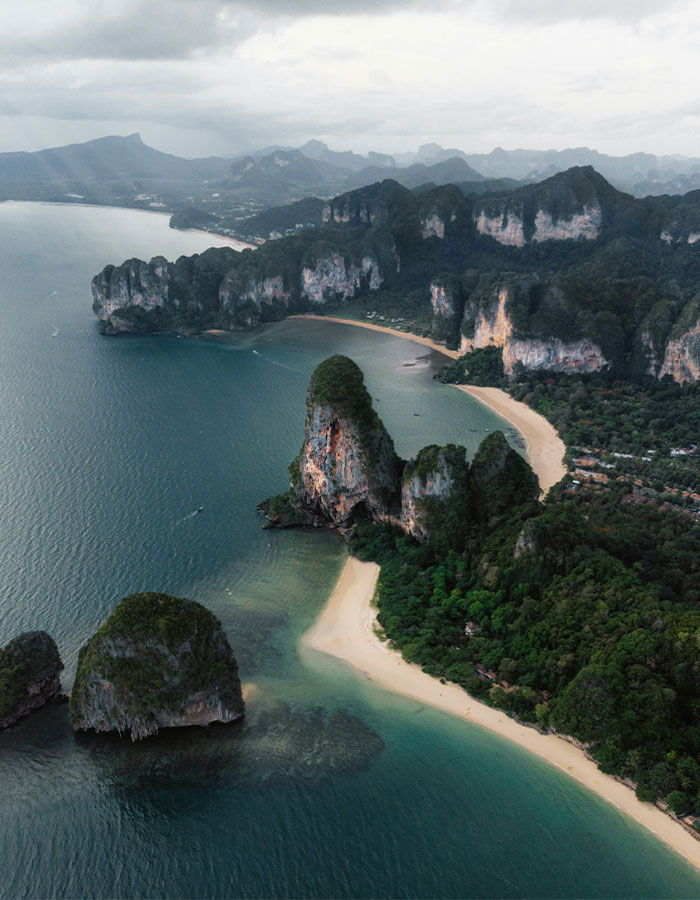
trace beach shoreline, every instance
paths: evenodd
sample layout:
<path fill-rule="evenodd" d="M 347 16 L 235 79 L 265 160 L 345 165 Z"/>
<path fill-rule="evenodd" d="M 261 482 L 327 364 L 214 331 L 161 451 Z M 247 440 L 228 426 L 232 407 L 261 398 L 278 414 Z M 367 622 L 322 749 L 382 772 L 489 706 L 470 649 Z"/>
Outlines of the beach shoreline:
<path fill-rule="evenodd" d="M 113 209 L 147 213 L 156 216 L 172 218 L 172 212 L 155 209 L 150 209 L 134 206 L 122 206 L 111 204 L 104 204 L 65 200 L 60 201 L 42 200 L 2 200 L 0 204 L 28 204 L 70 207 L 77 207 L 101 209 Z M 232 249 L 257 249 L 258 245 L 239 240 L 231 236 L 196 228 L 172 229 L 183 232 L 191 232 L 211 236 L 223 241 L 237 245 Z"/>
<path fill-rule="evenodd" d="M 400 331 L 389 327 L 363 321 L 331 316 L 308 314 L 297 314 L 286 318 L 291 319 L 299 319 L 330 322 L 354 326 L 378 332 L 405 339 L 425 346 L 454 360 L 458 359 L 460 355 L 458 351 L 449 350 L 443 345 L 439 344 L 431 339 L 423 337 L 407 332 Z"/>
<path fill-rule="evenodd" d="M 511 424 L 525 439 L 528 462 L 538 477 L 541 490 L 545 494 L 567 474 L 567 468 L 563 462 L 566 447 L 553 425 L 545 418 L 522 402 L 516 400 L 499 388 L 468 385 L 453 385 L 458 389 L 468 394 Z"/>
<path fill-rule="evenodd" d="M 553 734 L 543 734 L 474 699 L 461 687 L 453 683 L 445 683 L 424 673 L 418 665 L 406 662 L 400 654 L 376 635 L 376 612 L 372 604 L 380 569 L 377 564 L 349 557 L 330 597 L 314 624 L 300 637 L 300 648 L 330 655 L 345 661 L 377 685 L 460 717 L 468 724 L 473 723 L 489 730 L 555 766 L 644 827 L 700 870 L 700 842 L 680 824 L 655 806 L 637 800 L 633 791 L 617 779 L 605 774 L 575 745 Z"/>

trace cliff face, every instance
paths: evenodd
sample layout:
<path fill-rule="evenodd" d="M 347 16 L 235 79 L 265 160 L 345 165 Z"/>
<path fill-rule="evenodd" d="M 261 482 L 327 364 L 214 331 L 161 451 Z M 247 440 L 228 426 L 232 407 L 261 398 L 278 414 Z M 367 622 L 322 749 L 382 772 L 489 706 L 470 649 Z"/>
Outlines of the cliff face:
<path fill-rule="evenodd" d="M 373 291 L 381 287 L 383 280 L 377 259 L 367 256 L 363 257 L 359 265 L 346 266 L 345 260 L 340 254 L 319 259 L 315 267 L 305 266 L 302 270 L 300 288 L 301 295 L 314 304 L 322 304 L 331 299 L 341 298 L 346 299 L 354 297 L 363 287 Z"/>
<path fill-rule="evenodd" d="M 523 247 L 528 241 L 537 242 L 576 239 L 596 240 L 599 236 L 602 222 L 602 211 L 599 203 L 583 204 L 581 211 L 568 217 L 558 217 L 549 210 L 542 208 L 536 210 L 534 217 L 534 230 L 530 237 L 526 237 L 526 223 L 524 211 L 505 208 L 497 210 L 483 208 L 473 216 L 478 233 L 492 237 L 500 243 L 508 246 Z"/>
<path fill-rule="evenodd" d="M 455 276 L 446 275 L 434 279 L 430 285 L 430 299 L 433 312 L 432 326 L 431 330 L 434 338 L 439 341 L 444 341 L 450 346 L 457 347 L 463 308 L 463 302 L 460 289 L 459 281 Z"/>
<path fill-rule="evenodd" d="M 149 263 L 136 259 L 129 260 L 117 267 L 109 265 L 92 280 L 91 289 L 93 300 L 93 310 L 103 324 L 106 333 L 126 332 L 136 330 L 133 320 L 121 316 L 120 312 L 131 307 L 137 307 L 145 313 L 151 313 L 167 304 L 170 275 L 170 265 L 164 257 L 154 257 Z"/>
<path fill-rule="evenodd" d="M 54 641 L 46 632 L 37 631 L 25 633 L 14 639 L 0 651 L 0 729 L 13 725 L 21 718 L 43 705 L 60 691 L 60 673 L 64 668 Z"/>
<path fill-rule="evenodd" d="M 319 365 L 312 376 L 308 393 L 304 442 L 299 456 L 290 467 L 291 487 L 289 495 L 267 501 L 262 507 L 274 525 L 329 523 L 346 530 L 358 519 L 365 518 L 380 521 L 390 516 L 392 508 L 398 505 L 400 464 L 391 439 L 373 408 L 359 367 L 346 356 L 334 356 Z"/>
<path fill-rule="evenodd" d="M 301 253 L 283 249 L 280 254 L 272 241 L 271 250 L 237 253 L 227 248 L 215 248 L 195 257 L 182 257 L 174 264 L 158 256 L 149 262 L 130 260 L 117 267 L 108 266 L 92 280 L 93 309 L 105 334 L 151 331 L 181 331 L 194 332 L 212 328 L 231 330 L 245 329 L 282 318 L 290 313 L 335 299 L 350 299 L 362 291 L 377 291 L 385 281 L 377 255 L 366 253 L 354 262 L 337 251 L 329 251 L 326 245 L 305 255 L 315 257 L 313 264 L 301 266 Z"/>
<path fill-rule="evenodd" d="M 431 213 L 421 222 L 421 234 L 423 239 L 427 239 L 434 236 L 440 239 L 444 239 L 445 233 L 445 223 L 437 213 Z"/>
<path fill-rule="evenodd" d="M 432 445 L 422 449 L 416 458 L 407 464 L 403 475 L 401 491 L 401 526 L 411 535 L 422 543 L 427 542 L 433 530 L 441 526 L 451 504 L 455 508 L 457 500 L 461 508 L 452 510 L 464 526 L 468 520 L 467 480 L 468 472 L 465 448 L 453 445 L 442 447 Z"/>
<path fill-rule="evenodd" d="M 666 347 L 662 366 L 659 372 L 659 378 L 669 375 L 678 383 L 699 381 L 700 377 L 700 323 L 680 336 L 669 341 Z"/>
<path fill-rule="evenodd" d="M 659 379 L 669 374 L 677 383 L 692 382 L 700 380 L 700 293 L 688 302 L 675 326 L 671 329 L 666 342 L 661 365 L 658 373 Z M 656 344 L 662 342 L 651 339 L 650 344 L 651 361 L 650 374 L 658 374 L 652 370 L 652 365 L 660 355 L 656 349 Z M 656 317 L 662 321 L 657 324 L 657 330 L 660 330 L 662 335 L 668 330 L 668 324 L 660 315 Z"/>
<path fill-rule="evenodd" d="M 125 597 L 94 636 L 81 650 L 71 701 L 71 714 L 75 730 L 116 731 L 120 734 L 129 733 L 133 741 L 156 734 L 160 728 L 231 722 L 244 716 L 244 707 L 236 663 L 219 621 L 199 603 L 162 594 L 144 593 Z"/>
<path fill-rule="evenodd" d="M 490 236 L 502 244 L 508 246 L 522 247 L 525 243 L 524 230 L 524 225 L 522 217 L 511 211 L 498 212 L 494 215 L 489 215 L 483 208 L 474 219 L 477 230 L 480 234 Z"/>
<path fill-rule="evenodd" d="M 268 318 L 262 313 L 266 306 L 270 313 L 270 318 L 276 318 L 274 310 L 279 309 L 283 316 L 289 311 L 292 304 L 292 292 L 284 288 L 284 278 L 281 274 L 272 277 L 258 278 L 251 276 L 242 282 L 240 274 L 235 270 L 226 274 L 219 288 L 219 305 L 221 313 L 219 323 L 233 329 L 237 327 L 253 327 Z"/>
<path fill-rule="evenodd" d="M 513 289 L 507 285 L 493 290 L 465 304 L 463 331 L 471 332 L 471 336 L 462 334 L 460 351 L 463 355 L 473 350 L 491 346 L 503 348 L 503 365 L 505 375 L 512 375 L 518 363 L 528 370 L 544 369 L 561 372 L 596 372 L 608 364 L 599 347 L 587 338 L 575 341 L 563 341 L 557 338 L 543 339 L 514 337 L 514 326 L 508 307 Z"/>

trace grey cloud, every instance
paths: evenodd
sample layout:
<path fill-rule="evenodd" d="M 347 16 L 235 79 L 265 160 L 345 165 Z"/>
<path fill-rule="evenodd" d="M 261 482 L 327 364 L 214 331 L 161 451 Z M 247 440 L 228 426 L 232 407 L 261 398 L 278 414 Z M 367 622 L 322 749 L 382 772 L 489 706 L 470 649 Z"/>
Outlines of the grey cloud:
<path fill-rule="evenodd" d="M 55 6 L 45 8 L 46 14 L 37 18 L 37 26 L 23 33 L 16 28 L 0 27 L 0 52 L 5 59 L 9 56 L 26 61 L 37 59 L 48 61 L 79 59 L 144 60 L 185 59 L 200 51 L 239 44 L 256 31 L 259 21 L 242 7 L 240 15 L 233 15 L 233 9 L 220 0 L 127 0 L 107 6 L 96 5 L 75 18 L 56 16 Z"/>
<path fill-rule="evenodd" d="M 97 2 L 85 6 L 81 17 L 73 18 L 57 13 L 62 7 L 45 0 L 37 4 L 37 15 L 33 31 L 24 34 L 12 25 L 9 5 L 0 14 L 0 53 L 5 57 L 28 60 L 37 58 L 62 60 L 81 59 L 143 60 L 186 59 L 199 52 L 234 47 L 273 21 L 293 20 L 321 14 L 336 16 L 344 15 L 379 14 L 394 10 L 429 8 L 422 0 L 362 0 L 352 3 L 329 0 L 306 0 L 293 4 L 279 0 L 262 0 L 253 4 L 237 0 L 122 0 L 118 3 Z M 430 5 L 430 11 L 449 6 L 451 0 L 438 0 Z"/>
<path fill-rule="evenodd" d="M 572 20 L 588 20 L 605 19 L 616 21 L 635 23 L 650 17 L 668 13 L 674 7 L 688 7 L 688 0 L 670 0 L 663 4 L 656 0 L 526 0 L 490 0 L 489 9 L 497 16 L 523 22 L 531 21 L 539 23 L 558 22 Z"/>
<path fill-rule="evenodd" d="M 659 11 L 658 0 L 536 0 L 433 0 L 429 3 L 423 0 L 306 0 L 290 3 L 285 0 L 259 0 L 254 4 L 237 0 L 121 0 L 117 3 L 101 0 L 81 5 L 79 15 L 69 16 L 62 12 L 63 6 L 49 0 L 38 0 L 32 29 L 24 33 L 12 23 L 12 2 L 4 4 L 0 13 L 0 57 L 7 63 L 15 61 L 88 59 L 139 60 L 187 59 L 200 53 L 234 48 L 259 30 L 272 24 L 321 14 L 334 16 L 375 15 L 391 12 L 435 13 L 475 9 L 487 16 L 506 23 L 510 21 L 543 23 L 574 19 L 609 18 L 634 22 Z M 687 0 L 669 0 L 664 11 L 687 4 Z"/>

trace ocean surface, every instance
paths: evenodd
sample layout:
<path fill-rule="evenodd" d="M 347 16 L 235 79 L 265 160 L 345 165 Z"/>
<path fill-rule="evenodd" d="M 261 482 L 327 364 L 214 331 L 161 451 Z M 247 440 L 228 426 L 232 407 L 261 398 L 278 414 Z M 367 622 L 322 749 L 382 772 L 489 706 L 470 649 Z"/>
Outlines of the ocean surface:
<path fill-rule="evenodd" d="M 161 590 L 201 601 L 223 621 L 251 694 L 244 725 L 170 732 L 141 744 L 109 737 L 74 735 L 65 705 L 50 705 L 0 736 L 0 897 L 431 897 L 700 897 L 698 873 L 633 822 L 558 771 L 478 727 L 382 690 L 338 660 L 297 649 L 298 638 L 316 617 L 342 569 L 346 549 L 328 533 L 262 531 L 257 501 L 286 488 L 286 468 L 302 443 L 305 390 L 313 368 L 330 353 L 347 353 L 362 367 L 378 410 L 404 457 L 430 442 L 462 442 L 473 452 L 486 432 L 503 424 L 469 397 L 431 379 L 441 358 L 410 342 L 346 326 L 296 320 L 213 341 L 158 337 L 102 338 L 91 313 L 90 278 L 110 261 L 200 251 L 215 242 L 208 236 L 170 231 L 165 217 L 133 211 L 26 204 L 0 204 L 0 646 L 25 629 L 46 629 L 55 637 L 65 662 L 64 686 L 72 684 L 78 650 L 123 595 L 139 590 Z"/>

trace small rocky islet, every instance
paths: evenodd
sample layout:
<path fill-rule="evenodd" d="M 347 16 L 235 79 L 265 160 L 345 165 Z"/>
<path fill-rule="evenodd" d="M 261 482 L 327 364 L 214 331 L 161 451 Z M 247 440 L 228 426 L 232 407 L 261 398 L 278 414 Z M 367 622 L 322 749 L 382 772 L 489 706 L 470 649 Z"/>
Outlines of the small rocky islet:
<path fill-rule="evenodd" d="M 236 661 L 221 624 L 215 616 L 198 602 L 149 591 L 125 597 L 80 652 L 70 704 L 71 720 L 75 731 L 116 732 L 138 740 L 156 734 L 163 728 L 233 722 L 242 718 L 245 710 Z M 46 632 L 29 632 L 14 639 L 0 653 L 0 728 L 8 727 L 59 693 L 62 664 L 55 642 Z"/>
<path fill-rule="evenodd" d="M 465 447 L 428 445 L 407 463 L 397 457 L 392 440 L 374 409 L 360 368 L 349 358 L 338 354 L 322 362 L 313 373 L 308 392 L 304 442 L 299 455 L 290 466 L 290 491 L 263 501 L 260 506 L 268 521 L 264 527 L 331 526 L 348 536 L 359 521 L 387 522 L 402 528 L 409 535 L 424 544 L 452 520 L 483 521 L 506 510 L 510 505 L 538 499 L 539 481 L 527 462 L 509 446 L 501 431 L 491 433 L 482 442 L 470 466 L 467 461 Z"/>
<path fill-rule="evenodd" d="M 7 728 L 57 696 L 61 690 L 60 673 L 64 668 L 55 641 L 44 631 L 34 631 L 21 634 L 0 650 L 0 729 Z"/>
<path fill-rule="evenodd" d="M 80 652 L 75 682 L 71 696 L 71 717 L 75 730 L 128 733 L 134 741 L 153 735 L 163 728 L 231 722 L 244 717 L 244 705 L 236 660 L 220 623 L 213 614 L 197 602 L 160 593 L 147 592 L 130 595 L 121 600 L 110 616 Z"/>

